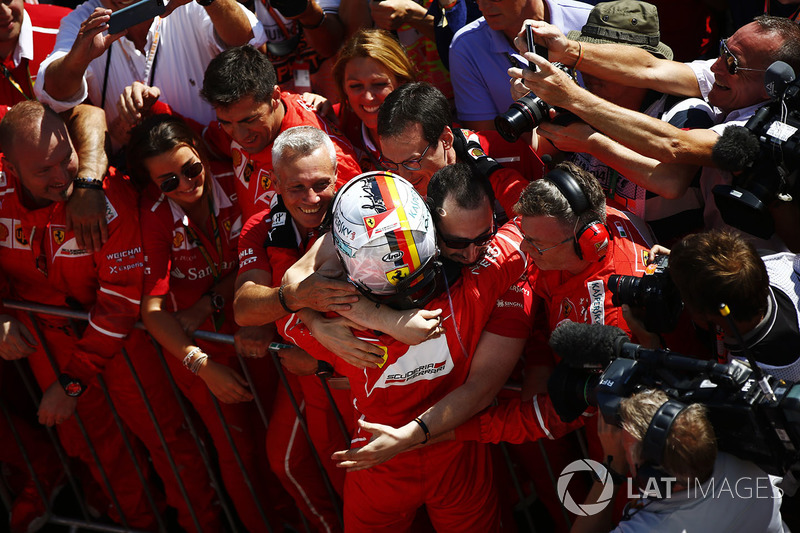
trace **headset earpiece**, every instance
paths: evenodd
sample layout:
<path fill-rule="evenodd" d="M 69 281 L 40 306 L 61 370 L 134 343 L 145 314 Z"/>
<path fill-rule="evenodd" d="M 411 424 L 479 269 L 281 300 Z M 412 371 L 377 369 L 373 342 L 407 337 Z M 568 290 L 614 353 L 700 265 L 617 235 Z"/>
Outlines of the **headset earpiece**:
<path fill-rule="evenodd" d="M 641 447 L 642 464 L 636 469 L 636 481 L 641 489 L 655 488 L 662 497 L 668 493 L 668 486 L 670 475 L 661 468 L 666 448 L 669 432 L 675 420 L 688 406 L 681 402 L 674 400 L 668 400 L 657 410 L 652 419 L 645 434 Z"/>
<path fill-rule="evenodd" d="M 576 229 L 574 243 L 575 253 L 579 258 L 594 262 L 600 260 L 606 255 L 611 237 L 607 227 L 598 218 Z M 560 168 L 556 168 L 547 173 L 544 178 L 554 184 L 565 197 L 574 214 L 579 217 L 590 209 L 589 201 L 577 180 L 568 172 Z"/>

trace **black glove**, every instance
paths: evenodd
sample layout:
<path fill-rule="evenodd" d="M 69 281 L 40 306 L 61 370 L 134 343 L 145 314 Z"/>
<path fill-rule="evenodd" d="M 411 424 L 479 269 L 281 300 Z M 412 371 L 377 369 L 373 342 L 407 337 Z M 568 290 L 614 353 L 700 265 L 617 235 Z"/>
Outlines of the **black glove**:
<path fill-rule="evenodd" d="M 300 16 L 307 8 L 309 3 L 308 0 L 270 0 L 270 5 L 286 18 L 292 18 Z"/>
<path fill-rule="evenodd" d="M 477 174 L 487 179 L 496 171 L 503 168 L 501 164 L 486 154 L 478 142 L 474 140 L 468 141 L 462 130 L 453 127 L 454 139 L 453 145 L 459 161 L 467 163 Z"/>

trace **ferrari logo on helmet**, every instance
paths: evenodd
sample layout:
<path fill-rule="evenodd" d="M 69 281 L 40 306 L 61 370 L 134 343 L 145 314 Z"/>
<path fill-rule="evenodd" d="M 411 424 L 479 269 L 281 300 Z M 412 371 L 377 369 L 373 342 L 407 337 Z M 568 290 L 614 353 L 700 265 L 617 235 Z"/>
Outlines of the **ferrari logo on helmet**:
<path fill-rule="evenodd" d="M 365 224 L 371 231 L 375 227 L 376 223 L 375 217 L 367 217 L 363 219 Z"/>
<path fill-rule="evenodd" d="M 53 232 L 53 238 L 56 244 L 59 245 L 63 244 L 63 243 L 65 239 L 65 234 L 64 230 L 58 229 L 54 229 Z"/>
<path fill-rule="evenodd" d="M 397 285 L 402 280 L 410 275 L 410 269 L 408 265 L 402 265 L 404 266 L 392 270 L 386 273 L 387 280 L 393 285 Z"/>

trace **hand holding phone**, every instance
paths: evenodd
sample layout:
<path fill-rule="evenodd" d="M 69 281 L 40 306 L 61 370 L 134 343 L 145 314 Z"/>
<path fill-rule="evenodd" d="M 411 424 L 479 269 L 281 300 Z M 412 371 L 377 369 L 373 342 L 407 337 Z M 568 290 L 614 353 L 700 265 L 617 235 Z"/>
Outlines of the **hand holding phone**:
<path fill-rule="evenodd" d="M 167 10 L 162 0 L 140 0 L 140 1 L 112 13 L 108 22 L 108 34 L 114 34 L 119 33 L 131 27 L 163 14 Z"/>

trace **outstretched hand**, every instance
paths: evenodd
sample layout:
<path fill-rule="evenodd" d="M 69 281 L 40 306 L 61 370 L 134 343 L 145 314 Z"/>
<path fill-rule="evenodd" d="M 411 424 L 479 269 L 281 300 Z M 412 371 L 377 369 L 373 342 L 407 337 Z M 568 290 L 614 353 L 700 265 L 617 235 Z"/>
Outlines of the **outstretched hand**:
<path fill-rule="evenodd" d="M 359 425 L 362 430 L 373 434 L 369 443 L 363 447 L 335 452 L 331 457 L 334 461 L 338 461 L 337 467 L 346 469 L 350 472 L 367 469 L 373 467 L 391 459 L 396 455 L 416 445 L 415 438 L 415 429 L 418 427 L 416 423 L 412 422 L 400 428 L 380 424 L 370 423 L 359 419 Z"/>

